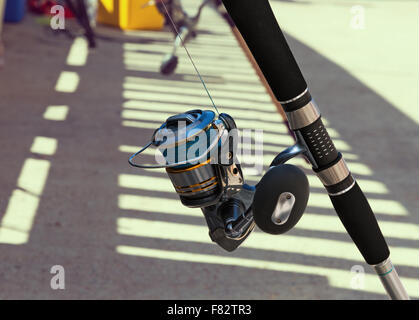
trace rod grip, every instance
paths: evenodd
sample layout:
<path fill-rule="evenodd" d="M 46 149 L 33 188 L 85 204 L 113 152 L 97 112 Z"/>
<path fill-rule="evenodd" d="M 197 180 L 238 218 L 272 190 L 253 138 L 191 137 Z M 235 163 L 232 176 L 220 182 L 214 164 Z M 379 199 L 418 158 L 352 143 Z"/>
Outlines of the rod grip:
<path fill-rule="evenodd" d="M 286 101 L 295 98 L 304 92 L 307 88 L 307 84 L 280 28 L 273 13 L 268 0 L 222 0 L 230 16 L 239 30 L 268 82 L 276 98 L 280 101 Z"/>
<path fill-rule="evenodd" d="M 332 203 L 341 221 L 354 242 L 363 256 L 366 262 L 371 265 L 379 264 L 388 258 L 390 253 L 386 242 L 379 227 L 378 223 L 368 202 L 365 196 L 356 182 L 355 185 L 348 191 L 342 195 L 330 196 Z"/>

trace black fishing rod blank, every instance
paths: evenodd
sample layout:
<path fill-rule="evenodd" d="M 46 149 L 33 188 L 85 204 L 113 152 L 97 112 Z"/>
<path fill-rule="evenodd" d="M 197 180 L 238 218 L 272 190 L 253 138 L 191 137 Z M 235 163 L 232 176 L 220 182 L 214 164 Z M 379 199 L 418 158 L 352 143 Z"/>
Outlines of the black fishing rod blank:
<path fill-rule="evenodd" d="M 337 150 L 324 125 L 318 108 L 311 96 L 305 80 L 270 7 L 268 0 L 223 0 L 226 9 L 242 35 L 277 99 L 281 104 L 287 116 L 290 128 L 295 133 L 298 142 L 296 148 L 300 147 L 301 151 L 311 163 L 313 170 L 325 187 L 333 205 L 341 221 L 367 263 L 373 266 L 391 299 L 410 299 L 402 284 L 390 259 L 390 252 L 373 212 L 365 196 L 352 175 L 343 158 L 341 153 Z M 265 193 L 265 201 L 270 202 L 272 195 Z M 273 166 L 280 160 L 279 158 L 273 161 Z M 257 212 L 254 212 L 256 222 Z"/>

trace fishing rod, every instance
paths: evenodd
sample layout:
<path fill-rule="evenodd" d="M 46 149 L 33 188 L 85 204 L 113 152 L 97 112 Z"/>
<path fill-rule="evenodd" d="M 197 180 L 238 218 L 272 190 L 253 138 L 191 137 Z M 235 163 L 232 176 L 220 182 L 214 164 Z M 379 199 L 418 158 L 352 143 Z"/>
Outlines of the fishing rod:
<path fill-rule="evenodd" d="M 305 149 L 299 145 L 288 148 L 276 156 L 270 168 L 257 185 L 246 184 L 238 156 L 242 154 L 239 144 L 240 134 L 233 117 L 225 113 L 220 113 L 190 53 L 180 32 L 172 18 L 172 25 L 197 74 L 198 78 L 206 92 L 214 110 L 205 110 L 197 109 L 171 116 L 158 128 L 154 132 L 149 142 L 128 159 L 131 166 L 147 169 L 165 168 L 168 175 L 183 205 L 193 208 L 201 208 L 208 226 L 211 240 L 227 251 L 233 251 L 247 238 L 256 225 L 265 232 L 276 234 L 284 233 L 293 228 L 300 219 L 307 205 L 309 194 L 309 183 L 305 174 L 299 167 L 284 163 L 297 155 L 305 153 Z M 151 147 L 155 148 L 155 163 L 145 163 L 143 154 L 150 154 Z M 163 9 L 170 15 L 168 8 L 162 0 Z M 266 201 L 265 193 L 270 193 L 272 197 Z"/>
<path fill-rule="evenodd" d="M 146 169 L 164 168 L 184 206 L 201 209 L 208 227 L 211 240 L 227 251 L 232 251 L 239 247 L 257 225 L 262 231 L 273 234 L 282 234 L 292 229 L 299 221 L 307 206 L 309 195 L 309 185 L 307 177 L 301 169 L 285 162 L 301 154 L 312 164 L 314 171 L 325 187 L 341 221 L 368 264 L 373 265 L 391 299 L 409 299 L 407 294 L 390 260 L 388 247 L 366 198 L 351 174 L 341 154 L 336 149 L 324 126 L 317 106 L 312 98 L 299 68 L 278 25 L 267 0 L 223 0 L 224 5 L 242 36 L 277 100 L 281 103 L 288 120 L 288 124 L 295 136 L 296 143 L 279 153 L 272 161 L 267 171 L 256 185 L 247 184 L 240 164 L 239 131 L 232 116 L 220 112 L 186 46 L 179 30 L 173 26 L 208 96 L 214 110 L 196 109 L 168 117 L 166 121 L 154 131 L 148 143 L 128 159 L 131 166 Z M 145 163 L 145 159 L 150 152 L 149 148 L 155 148 L 155 163 Z"/>
<path fill-rule="evenodd" d="M 239 30 L 278 100 L 281 104 L 286 114 L 290 127 L 294 132 L 298 140 L 297 144 L 304 148 L 314 172 L 321 181 L 327 191 L 338 216 L 367 263 L 373 267 L 391 299 L 410 299 L 400 280 L 396 270 L 390 259 L 390 251 L 367 199 L 355 180 L 344 160 L 341 153 L 337 151 L 322 121 L 320 112 L 308 89 L 307 84 L 280 28 L 274 15 L 268 0 L 222 0 L 230 16 Z M 266 198 L 268 202 L 272 194 L 267 193 Z"/>

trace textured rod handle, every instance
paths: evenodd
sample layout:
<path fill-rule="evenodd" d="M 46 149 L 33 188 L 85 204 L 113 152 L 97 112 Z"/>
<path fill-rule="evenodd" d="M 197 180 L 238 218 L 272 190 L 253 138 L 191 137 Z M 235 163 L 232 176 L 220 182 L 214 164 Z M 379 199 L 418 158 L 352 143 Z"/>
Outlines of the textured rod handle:
<path fill-rule="evenodd" d="M 330 196 L 333 205 L 340 219 L 354 242 L 363 256 L 366 262 L 371 265 L 379 264 L 388 258 L 390 253 L 388 247 L 379 227 L 377 221 L 367 200 L 356 182 L 355 185 L 347 192 L 341 195 L 335 196 Z"/>
<path fill-rule="evenodd" d="M 295 98 L 304 92 L 307 88 L 306 82 L 299 68 L 273 13 L 268 0 L 223 0 L 224 5 L 243 37 L 269 84 L 278 101 L 286 101 Z"/>

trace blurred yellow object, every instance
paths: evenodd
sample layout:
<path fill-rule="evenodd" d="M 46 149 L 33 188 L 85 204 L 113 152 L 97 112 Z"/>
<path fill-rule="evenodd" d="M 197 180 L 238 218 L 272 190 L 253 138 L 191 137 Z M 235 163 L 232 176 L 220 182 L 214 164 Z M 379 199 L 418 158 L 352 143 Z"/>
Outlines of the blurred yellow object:
<path fill-rule="evenodd" d="M 99 23 L 101 23 L 116 26 L 125 30 L 161 30 L 164 24 L 164 16 L 159 12 L 154 4 L 148 5 L 149 0 L 99 0 L 98 16 L 97 19 Z"/>

